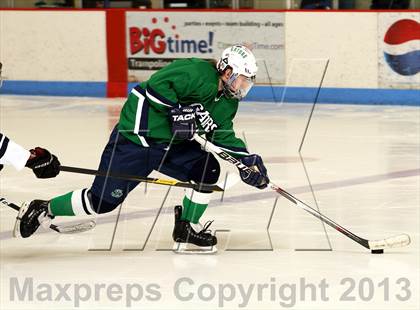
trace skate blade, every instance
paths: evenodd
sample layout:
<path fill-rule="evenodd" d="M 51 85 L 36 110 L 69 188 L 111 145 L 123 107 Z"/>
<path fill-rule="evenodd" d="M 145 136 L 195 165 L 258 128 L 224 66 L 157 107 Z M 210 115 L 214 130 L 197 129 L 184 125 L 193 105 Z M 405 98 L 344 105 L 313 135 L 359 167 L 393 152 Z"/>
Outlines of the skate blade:
<path fill-rule="evenodd" d="M 192 254 L 209 255 L 217 253 L 217 247 L 215 246 L 200 247 L 193 244 L 185 243 L 175 242 L 173 248 L 173 252 L 177 254 Z"/>
<path fill-rule="evenodd" d="M 19 212 L 16 218 L 16 219 L 13 232 L 13 237 L 16 238 L 22 238 L 20 232 L 20 228 L 21 218 L 23 214 L 27 211 L 29 204 L 29 202 L 23 202 L 19 210 Z"/>

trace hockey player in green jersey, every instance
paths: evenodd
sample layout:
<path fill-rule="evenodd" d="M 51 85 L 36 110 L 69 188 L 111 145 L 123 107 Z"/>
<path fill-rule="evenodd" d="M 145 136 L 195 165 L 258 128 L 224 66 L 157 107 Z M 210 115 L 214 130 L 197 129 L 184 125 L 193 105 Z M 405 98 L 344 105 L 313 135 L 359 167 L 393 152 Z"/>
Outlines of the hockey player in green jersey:
<path fill-rule="evenodd" d="M 233 120 L 237 112 L 239 101 L 244 98 L 253 85 L 257 71 L 256 61 L 252 52 L 245 46 L 235 45 L 225 50 L 217 63 L 194 58 L 177 60 L 153 74 L 150 79 L 137 85 L 130 93 L 122 109 L 119 122 L 111 134 L 110 139 L 102 154 L 99 170 L 117 173 L 147 176 L 154 170 L 158 171 L 181 181 L 187 181 L 199 184 L 216 184 L 220 174 L 220 165 L 213 155 L 202 150 L 199 144 L 192 140 L 193 135 L 197 132 L 242 161 L 245 165 L 254 167 L 254 174 L 241 174 L 242 181 L 250 185 L 261 189 L 266 187 L 269 182 L 266 169 L 260 156 L 253 154 L 249 154 L 243 141 L 235 136 L 233 128 Z M 21 209 L 14 230 L 16 236 L 29 237 L 37 230 L 41 222 L 55 216 L 64 216 L 102 214 L 114 210 L 139 183 L 138 182 L 97 176 L 91 187 L 73 191 L 64 195 L 53 198 L 49 201 L 35 200 Z M 175 224 L 173 236 L 177 250 L 181 252 L 193 246 L 213 253 L 218 239 L 208 231 L 209 223 L 199 228 L 199 221 L 210 201 L 211 191 L 187 189 L 181 206 L 175 206 Z"/>

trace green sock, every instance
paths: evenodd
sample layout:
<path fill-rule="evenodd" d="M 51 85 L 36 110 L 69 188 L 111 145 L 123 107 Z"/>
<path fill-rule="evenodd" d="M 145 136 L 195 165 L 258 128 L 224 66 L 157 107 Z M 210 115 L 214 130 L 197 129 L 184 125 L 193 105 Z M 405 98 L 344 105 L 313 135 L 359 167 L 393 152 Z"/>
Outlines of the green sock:
<path fill-rule="evenodd" d="M 70 192 L 61 196 L 56 197 L 51 200 L 49 206 L 51 214 L 57 216 L 68 216 L 83 215 L 94 214 L 88 196 L 88 189 L 84 188 L 86 189 L 81 189 Z"/>
<path fill-rule="evenodd" d="M 53 198 L 50 202 L 50 213 L 55 216 L 74 216 L 75 214 L 72 207 L 71 199 L 73 192 L 72 192 L 67 193 L 67 194 Z"/>
<path fill-rule="evenodd" d="M 181 220 L 188 221 L 192 223 L 197 224 L 199 220 L 205 211 L 208 205 L 209 204 L 205 204 L 195 203 L 185 196 L 183 200 L 183 209 L 181 217 Z"/>

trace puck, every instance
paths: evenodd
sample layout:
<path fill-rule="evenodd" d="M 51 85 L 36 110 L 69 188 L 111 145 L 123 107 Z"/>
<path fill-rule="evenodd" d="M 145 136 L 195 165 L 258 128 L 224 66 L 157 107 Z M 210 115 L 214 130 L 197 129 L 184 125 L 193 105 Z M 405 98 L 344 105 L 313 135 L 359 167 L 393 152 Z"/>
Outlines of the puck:
<path fill-rule="evenodd" d="M 371 253 L 374 254 L 383 254 L 384 252 L 384 250 L 382 249 L 379 249 L 375 250 L 371 250 Z"/>

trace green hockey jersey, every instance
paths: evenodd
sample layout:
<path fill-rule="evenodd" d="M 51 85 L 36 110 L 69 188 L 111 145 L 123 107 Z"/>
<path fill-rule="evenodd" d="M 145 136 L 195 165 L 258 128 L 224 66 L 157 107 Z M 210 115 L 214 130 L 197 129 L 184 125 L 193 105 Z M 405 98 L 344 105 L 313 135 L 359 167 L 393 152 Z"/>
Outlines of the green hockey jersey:
<path fill-rule="evenodd" d="M 137 85 L 130 93 L 122 109 L 118 126 L 120 133 L 133 142 L 148 148 L 150 141 L 161 143 L 178 143 L 182 141 L 172 140 L 172 135 L 168 113 L 171 108 L 182 106 L 197 106 L 197 115 L 196 119 L 200 134 L 206 134 L 207 139 L 238 158 L 248 154 L 246 147 L 243 141 L 235 136 L 233 128 L 233 120 L 237 111 L 239 103 L 237 99 L 229 99 L 224 96 L 218 96 L 219 75 L 214 65 L 210 61 L 194 58 L 175 61 L 153 74 L 150 79 Z"/>

